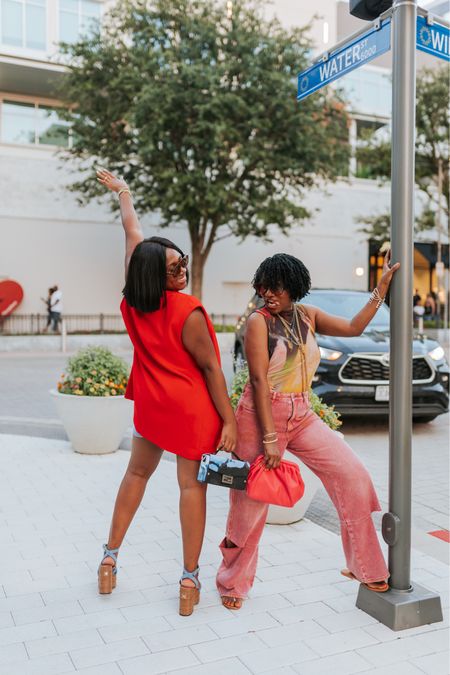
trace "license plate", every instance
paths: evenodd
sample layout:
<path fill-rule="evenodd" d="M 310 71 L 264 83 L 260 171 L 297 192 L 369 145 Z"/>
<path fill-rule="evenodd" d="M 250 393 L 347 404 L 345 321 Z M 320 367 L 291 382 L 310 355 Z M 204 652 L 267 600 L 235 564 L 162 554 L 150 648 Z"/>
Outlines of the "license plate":
<path fill-rule="evenodd" d="M 389 401 L 389 386 L 387 385 L 380 385 L 376 387 L 375 392 L 375 400 L 378 401 Z"/>

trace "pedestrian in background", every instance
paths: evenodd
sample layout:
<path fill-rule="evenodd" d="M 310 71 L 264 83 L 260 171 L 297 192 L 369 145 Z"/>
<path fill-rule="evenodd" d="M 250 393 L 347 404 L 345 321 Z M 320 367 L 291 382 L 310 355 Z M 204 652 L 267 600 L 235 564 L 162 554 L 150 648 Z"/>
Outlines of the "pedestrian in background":
<path fill-rule="evenodd" d="M 197 480 L 201 456 L 222 449 L 233 452 L 236 440 L 236 425 L 220 363 L 220 352 L 212 323 L 198 299 L 182 292 L 187 286 L 188 258 L 175 243 L 160 237 L 144 238 L 127 183 L 105 170 L 99 170 L 96 175 L 101 183 L 118 194 L 122 221 L 126 238 L 125 275 L 126 279 L 121 306 L 122 315 L 134 348 L 133 365 L 125 397 L 134 400 L 134 427 L 131 458 L 117 495 L 108 542 L 98 571 L 99 593 L 110 593 L 116 584 L 117 555 L 127 530 L 144 494 L 147 482 L 157 468 L 164 449 L 177 455 L 177 473 L 180 490 L 180 516 L 183 546 L 184 566 L 180 581 L 180 615 L 190 615 L 200 596 L 199 568 L 198 564 L 204 536 L 206 512 L 206 485 Z"/>
<path fill-rule="evenodd" d="M 249 316 L 245 338 L 245 349 L 250 376 L 236 411 L 238 428 L 237 455 L 251 463 L 261 454 L 265 455 L 266 468 L 271 471 L 278 467 L 286 449 L 302 460 L 321 480 L 339 514 L 342 540 L 348 568 L 341 571 L 344 576 L 358 580 L 375 592 L 387 592 L 389 572 L 381 550 L 371 513 L 381 509 L 370 475 L 347 443 L 333 431 L 310 409 L 309 394 L 313 378 L 321 358 L 315 334 L 347 337 L 361 335 L 383 302 L 398 264 L 389 267 L 390 251 L 385 256 L 382 276 L 365 306 L 350 320 L 328 314 L 316 307 L 295 304 L 309 293 L 311 282 L 309 272 L 301 261 L 291 255 L 277 254 L 262 262 L 253 278 L 253 286 L 257 294 L 264 299 L 265 306 Z M 217 585 L 224 607 L 237 610 L 253 584 L 257 565 L 259 543 L 267 516 L 268 504 L 250 499 L 244 491 L 230 490 L 230 506 L 225 537 L 220 545 L 223 559 L 217 574 Z"/>
<path fill-rule="evenodd" d="M 62 292 L 56 284 L 53 288 L 53 291 L 50 297 L 50 319 L 52 323 L 52 329 L 54 333 L 58 332 L 59 326 L 61 322 L 61 317 L 63 310 L 63 304 L 62 300 L 63 296 Z"/>
<path fill-rule="evenodd" d="M 52 321 L 51 312 L 51 297 L 54 290 L 54 287 L 50 287 L 48 290 L 47 297 L 45 298 L 41 297 L 41 300 L 46 304 L 47 320 L 46 325 L 43 330 L 45 334 L 48 330 L 50 326 Z"/>
<path fill-rule="evenodd" d="M 425 308 L 424 317 L 427 320 L 432 321 L 436 320 L 436 301 L 434 296 L 431 292 L 427 294 L 424 304 L 424 310 Z"/>

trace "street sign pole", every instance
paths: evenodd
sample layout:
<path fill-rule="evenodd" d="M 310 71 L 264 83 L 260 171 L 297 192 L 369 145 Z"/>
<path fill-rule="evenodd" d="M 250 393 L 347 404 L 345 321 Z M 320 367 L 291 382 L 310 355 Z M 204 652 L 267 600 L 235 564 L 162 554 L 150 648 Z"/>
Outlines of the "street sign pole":
<path fill-rule="evenodd" d="M 385 540 L 389 545 L 390 590 L 383 594 L 374 593 L 361 584 L 356 605 L 395 631 L 443 620 L 439 596 L 411 582 L 410 573 L 411 527 L 412 359 L 413 236 L 414 208 L 415 105 L 417 0 L 395 0 L 393 10 L 392 153 L 391 158 L 392 260 L 401 262 L 401 266 L 394 277 L 391 288 L 390 408 L 389 444 L 390 448 L 389 512 L 384 515 L 382 529 Z"/>

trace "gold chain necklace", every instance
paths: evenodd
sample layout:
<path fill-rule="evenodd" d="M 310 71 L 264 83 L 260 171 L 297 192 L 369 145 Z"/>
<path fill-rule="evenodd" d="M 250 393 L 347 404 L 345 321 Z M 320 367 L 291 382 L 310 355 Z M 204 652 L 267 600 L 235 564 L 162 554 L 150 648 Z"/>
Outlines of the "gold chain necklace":
<path fill-rule="evenodd" d="M 285 330 L 286 337 L 288 341 L 289 346 L 292 347 L 292 343 L 298 347 L 299 347 L 302 353 L 304 352 L 304 345 L 301 333 L 298 316 L 298 312 L 294 304 L 293 309 L 293 319 L 290 325 L 279 313 L 278 316 Z M 297 330 L 295 333 L 294 327 L 294 323 Z"/>

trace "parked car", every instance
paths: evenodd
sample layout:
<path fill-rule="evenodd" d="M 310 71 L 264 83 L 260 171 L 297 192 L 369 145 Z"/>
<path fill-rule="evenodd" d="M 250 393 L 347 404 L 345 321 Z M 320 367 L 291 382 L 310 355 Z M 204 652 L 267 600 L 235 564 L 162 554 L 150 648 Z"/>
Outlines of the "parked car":
<path fill-rule="evenodd" d="M 332 405 L 344 416 L 388 415 L 389 409 L 389 351 L 390 347 L 389 324 L 389 308 L 383 304 L 361 336 L 344 338 L 316 335 L 321 354 L 321 360 L 312 385 L 314 390 L 327 404 Z M 426 335 L 415 334 L 413 344 L 413 414 L 415 421 L 429 422 L 439 415 L 448 411 L 449 397 L 449 368 L 443 349 L 436 340 L 429 339 Z M 367 303 L 370 293 L 358 291 L 314 289 L 304 302 L 318 307 L 329 313 L 351 318 Z M 265 303 L 255 294 L 236 325 L 234 353 L 236 364 L 245 359 L 244 338 L 248 316 Z"/>

